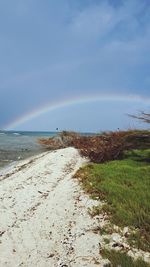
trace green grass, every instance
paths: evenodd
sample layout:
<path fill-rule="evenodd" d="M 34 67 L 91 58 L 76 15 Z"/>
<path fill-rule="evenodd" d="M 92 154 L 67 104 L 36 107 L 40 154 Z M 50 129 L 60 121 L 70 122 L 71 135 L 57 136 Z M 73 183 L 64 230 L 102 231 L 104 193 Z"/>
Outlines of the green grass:
<path fill-rule="evenodd" d="M 135 151 L 126 153 L 125 158 L 122 160 L 111 161 L 107 163 L 101 164 L 90 164 L 85 167 L 79 171 L 77 175 L 83 183 L 84 189 L 94 197 L 98 197 L 106 202 L 102 209 L 110 215 L 111 222 L 119 226 L 128 226 L 136 228 L 136 231 L 133 235 L 129 236 L 129 241 L 132 245 L 147 251 L 150 251 L 150 181 L 150 166 L 149 162 L 150 154 L 150 150 L 135 150 Z"/>
<path fill-rule="evenodd" d="M 144 262 L 143 260 L 139 259 L 135 261 L 130 257 L 124 253 L 118 251 L 118 252 L 114 250 L 108 250 L 104 249 L 103 251 L 102 249 L 101 255 L 105 258 L 109 259 L 109 260 L 111 263 L 111 267 L 118 267 L 116 266 L 125 267 L 150 267 L 150 265 L 149 264 Z"/>

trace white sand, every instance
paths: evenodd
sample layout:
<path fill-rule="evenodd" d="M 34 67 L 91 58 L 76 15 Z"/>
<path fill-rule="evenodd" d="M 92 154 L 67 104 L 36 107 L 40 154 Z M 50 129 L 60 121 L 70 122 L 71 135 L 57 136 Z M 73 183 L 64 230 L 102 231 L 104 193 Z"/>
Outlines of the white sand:
<path fill-rule="evenodd" d="M 99 253 L 100 235 L 93 233 L 92 229 L 97 226 L 97 220 L 90 217 L 87 210 L 93 203 L 82 191 L 76 180 L 71 177 L 76 171 L 85 161 L 80 156 L 77 150 L 73 148 L 67 148 L 51 152 L 47 152 L 27 160 L 23 161 L 0 175 L 0 267 L 14 267 L 18 266 L 29 267 L 51 267 L 55 266 L 68 267 L 88 267 L 101 266 L 102 262 Z"/>

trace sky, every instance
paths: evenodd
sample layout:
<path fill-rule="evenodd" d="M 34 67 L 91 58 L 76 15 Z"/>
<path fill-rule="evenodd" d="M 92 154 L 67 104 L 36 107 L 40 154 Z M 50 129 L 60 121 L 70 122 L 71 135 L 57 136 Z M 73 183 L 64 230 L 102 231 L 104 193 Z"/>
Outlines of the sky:
<path fill-rule="evenodd" d="M 57 127 L 61 130 L 91 131 L 110 130 L 119 128 L 142 127 L 139 123 L 129 118 L 127 114 L 135 114 L 141 110 L 150 111 L 150 0 L 38 0 L 0 0 L 0 128 L 23 130 L 43 130 L 54 131 Z M 62 106 L 56 103 L 67 103 Z M 35 116 L 28 116 L 34 112 Z M 46 105 L 49 109 L 43 110 Z"/>

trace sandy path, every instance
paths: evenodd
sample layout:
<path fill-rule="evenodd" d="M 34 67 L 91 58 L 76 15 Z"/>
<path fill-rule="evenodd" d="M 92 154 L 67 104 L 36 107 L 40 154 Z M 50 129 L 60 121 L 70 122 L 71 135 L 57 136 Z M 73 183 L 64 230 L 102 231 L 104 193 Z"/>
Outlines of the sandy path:
<path fill-rule="evenodd" d="M 84 195 L 76 181 L 71 178 L 78 168 L 82 165 L 85 160 L 80 157 L 77 150 L 73 148 L 69 148 L 51 152 L 47 152 L 20 163 L 5 174 L 0 174 L 0 267 L 10 266 L 11 267 L 21 266 L 34 267 L 53 267 L 57 266 L 66 267 L 79 267 L 86 266 L 88 267 L 101 266 L 100 262 L 99 247 L 100 238 L 98 234 L 94 234 L 92 229 L 97 226 L 97 220 L 91 219 L 86 209 L 94 203 Z"/>

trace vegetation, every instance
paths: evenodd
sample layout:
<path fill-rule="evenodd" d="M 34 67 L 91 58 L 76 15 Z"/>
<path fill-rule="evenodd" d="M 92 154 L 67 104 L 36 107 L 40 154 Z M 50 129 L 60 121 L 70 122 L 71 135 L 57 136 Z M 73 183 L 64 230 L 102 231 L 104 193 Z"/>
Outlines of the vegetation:
<path fill-rule="evenodd" d="M 132 246 L 150 252 L 150 204 L 150 163 L 150 131 L 146 130 L 131 130 L 127 131 L 122 131 L 110 132 L 89 136 L 83 136 L 77 133 L 64 131 L 54 138 L 44 139 L 39 140 L 40 143 L 45 145 L 49 149 L 55 149 L 73 146 L 78 149 L 82 155 L 88 157 L 91 163 L 78 171 L 74 176 L 79 179 L 83 186 L 85 191 L 90 194 L 93 198 L 103 200 L 105 204 L 102 206 L 94 208 L 92 215 L 103 213 L 107 214 L 111 222 L 112 223 L 121 227 L 129 226 L 131 231 L 129 233 L 126 237 L 127 242 Z M 104 250 L 104 254 L 111 260 L 113 266 L 146 267 L 149 266 L 141 261 L 133 262 L 131 258 L 119 252 L 109 251 Z M 145 112 L 143 116 L 148 116 Z M 110 241 L 105 239 L 106 243 Z"/>
<path fill-rule="evenodd" d="M 150 132 L 148 131 L 137 131 L 133 130 L 135 131 L 122 131 L 103 133 L 104 134 L 88 137 L 83 137 L 85 136 L 73 140 L 73 146 L 79 149 L 82 155 L 89 157 L 89 159 L 93 162 L 97 163 L 101 163 L 109 161 L 118 159 L 122 159 L 124 154 L 124 151 L 129 150 L 136 148 L 145 148 L 149 147 L 150 149 Z"/>
<path fill-rule="evenodd" d="M 73 146 L 73 140 L 77 139 L 80 135 L 78 133 L 74 132 L 63 131 L 59 133 L 58 134 L 58 135 L 54 137 L 46 138 L 47 139 L 43 138 L 41 138 L 37 141 L 42 145 L 43 145 L 49 150 L 59 149 L 68 147 L 69 146 Z"/>
<path fill-rule="evenodd" d="M 149 264 L 144 262 L 143 260 L 139 259 L 135 261 L 130 257 L 124 253 L 119 251 L 112 250 L 108 250 L 104 249 L 101 251 L 101 255 L 105 258 L 109 259 L 109 260 L 111 263 L 110 267 L 118 267 L 116 266 L 125 267 L 150 267 L 150 265 Z"/>
<path fill-rule="evenodd" d="M 38 143 L 45 145 L 49 149 L 55 149 L 64 148 L 69 146 L 73 146 L 80 150 L 81 155 L 88 157 L 91 161 L 96 163 L 100 163 L 112 160 L 122 159 L 125 150 L 130 150 L 134 148 L 150 148 L 150 131 L 141 131 L 133 130 L 131 131 L 124 131 L 110 132 L 97 135 L 89 136 L 85 136 L 72 132 L 62 131 L 58 136 L 47 139 L 40 139 Z"/>
<path fill-rule="evenodd" d="M 128 241 L 137 247 L 145 250 L 150 251 L 150 224 L 149 226 L 150 218 L 150 192 L 149 188 L 150 182 L 150 166 L 148 162 L 150 155 L 150 149 L 146 150 L 136 150 L 124 153 L 124 159 L 120 160 L 112 161 L 102 164 L 96 164 L 92 163 L 81 169 L 76 173 L 75 177 L 78 177 L 82 183 L 85 191 L 95 197 L 105 201 L 107 203 L 101 207 L 103 208 L 97 208 L 97 213 L 102 212 L 107 212 L 110 218 L 111 222 L 117 225 L 122 226 L 127 226 L 134 227 L 136 230 L 132 236 L 129 236 Z"/>

